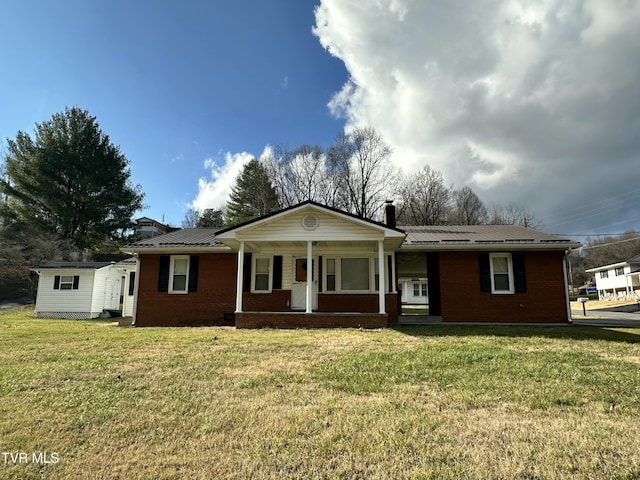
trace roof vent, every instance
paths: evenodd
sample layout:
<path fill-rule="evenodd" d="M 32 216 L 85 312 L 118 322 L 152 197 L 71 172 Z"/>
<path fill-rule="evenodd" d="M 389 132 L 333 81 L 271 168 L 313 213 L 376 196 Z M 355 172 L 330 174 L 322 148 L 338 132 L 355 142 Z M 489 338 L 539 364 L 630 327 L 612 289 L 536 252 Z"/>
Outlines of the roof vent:
<path fill-rule="evenodd" d="M 311 214 L 307 214 L 309 215 L 304 216 L 302 220 L 302 225 L 304 229 L 310 231 L 314 230 L 318 227 L 319 223 L 318 219 L 315 215 Z"/>

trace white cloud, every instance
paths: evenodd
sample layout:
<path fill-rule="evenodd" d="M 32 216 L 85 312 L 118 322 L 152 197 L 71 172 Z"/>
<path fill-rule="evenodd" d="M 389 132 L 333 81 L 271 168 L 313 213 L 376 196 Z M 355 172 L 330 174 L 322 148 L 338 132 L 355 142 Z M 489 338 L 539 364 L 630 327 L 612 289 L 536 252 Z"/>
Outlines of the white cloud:
<path fill-rule="evenodd" d="M 219 208 L 225 205 L 228 200 L 236 179 L 246 164 L 256 156 L 248 152 L 234 153 L 227 152 L 223 155 L 220 155 L 216 158 L 207 158 L 204 162 L 204 168 L 210 171 L 210 178 L 200 178 L 198 184 L 198 193 L 196 197 L 189 206 L 201 211 L 207 208 Z M 268 157 L 272 148 L 267 145 L 259 158 Z"/>
<path fill-rule="evenodd" d="M 422 0 L 379 0 L 371 3 L 358 0 L 323 0 L 316 10 L 315 34 L 326 49 L 344 62 L 351 78 L 327 105 L 332 113 L 347 118 L 347 128 L 373 125 L 394 148 L 394 162 L 410 170 L 429 164 L 457 186 L 469 184 L 488 202 L 518 202 L 531 208 L 542 218 L 565 208 L 634 189 L 640 174 L 640 61 L 640 2 L 621 0 L 455 0 L 433 3 Z M 611 217 L 640 217 L 640 200 L 606 213 Z M 571 216 L 567 214 L 564 226 L 573 230 L 606 224 L 607 218 L 591 217 L 582 223 L 570 224 Z M 639 226 L 627 224 L 613 231 Z"/>

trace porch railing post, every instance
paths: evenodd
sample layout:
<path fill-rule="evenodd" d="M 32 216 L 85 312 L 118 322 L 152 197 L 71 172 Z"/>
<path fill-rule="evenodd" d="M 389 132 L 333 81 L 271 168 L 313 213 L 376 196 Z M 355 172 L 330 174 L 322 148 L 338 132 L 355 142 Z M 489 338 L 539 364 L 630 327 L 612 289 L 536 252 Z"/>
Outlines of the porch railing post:
<path fill-rule="evenodd" d="M 385 289 L 385 282 L 386 276 L 385 272 L 384 251 L 384 245 L 383 240 L 378 240 L 378 272 L 379 304 L 379 314 L 386 314 Z"/>
<path fill-rule="evenodd" d="M 313 276 L 312 245 L 312 241 L 307 241 L 307 269 L 306 302 L 306 313 L 312 313 L 313 301 L 312 303 L 313 293 Z"/>
<path fill-rule="evenodd" d="M 245 245 L 242 239 L 238 252 L 237 265 L 236 293 L 236 306 L 235 313 L 241 313 L 243 306 L 242 296 L 243 292 L 243 284 L 244 262 L 244 257 Z"/>

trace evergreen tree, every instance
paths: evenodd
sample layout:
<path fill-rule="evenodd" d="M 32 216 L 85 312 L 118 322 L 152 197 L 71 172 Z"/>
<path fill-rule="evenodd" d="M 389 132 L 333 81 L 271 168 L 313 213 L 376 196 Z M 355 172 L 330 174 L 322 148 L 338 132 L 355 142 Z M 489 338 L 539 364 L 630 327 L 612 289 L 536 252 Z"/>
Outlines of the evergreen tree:
<path fill-rule="evenodd" d="M 133 186 L 130 181 L 129 161 L 101 130 L 95 118 L 85 110 L 74 107 L 53 115 L 50 120 L 36 125 L 34 140 L 25 132 L 20 131 L 14 140 L 8 140 L 3 177 L 0 181 L 0 192 L 5 194 L 7 198 L 2 212 L 5 223 L 19 223 L 37 226 L 72 241 L 77 248 L 93 248 L 108 238 L 114 238 L 133 226 L 131 219 L 133 214 L 142 207 L 143 195 L 140 191 L 140 186 Z"/>
<path fill-rule="evenodd" d="M 253 159 L 245 165 L 242 171 L 236 179 L 227 207 L 227 225 L 232 226 L 267 214 L 277 210 L 280 206 L 278 195 L 270 180 L 267 170 L 257 159 Z"/>
<path fill-rule="evenodd" d="M 197 222 L 197 227 L 204 228 L 208 228 L 223 227 L 225 224 L 223 211 L 221 209 L 217 209 L 207 208 L 203 212 Z"/>

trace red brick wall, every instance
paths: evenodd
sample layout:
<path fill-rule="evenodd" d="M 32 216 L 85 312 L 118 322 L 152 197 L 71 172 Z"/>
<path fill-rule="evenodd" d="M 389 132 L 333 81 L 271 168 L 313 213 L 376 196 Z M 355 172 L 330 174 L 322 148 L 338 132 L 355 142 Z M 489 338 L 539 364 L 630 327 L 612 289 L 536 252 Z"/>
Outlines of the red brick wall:
<path fill-rule="evenodd" d="M 318 312 L 324 312 L 379 313 L 379 301 L 377 293 L 371 294 L 340 294 L 320 293 L 318 300 Z M 394 320 L 397 319 L 399 308 L 398 298 L 397 294 L 385 294 L 386 307 L 386 311 L 390 319 Z"/>
<path fill-rule="evenodd" d="M 270 293 L 259 293 L 243 292 L 243 311 L 261 311 L 276 312 L 291 311 L 290 305 L 291 297 L 291 290 L 274 290 Z"/>
<path fill-rule="evenodd" d="M 235 309 L 237 255 L 233 253 L 217 253 L 215 254 L 199 254 L 198 291 L 185 294 L 172 294 L 165 292 L 158 292 L 158 283 L 160 255 L 140 255 L 140 266 L 136 322 L 136 326 L 184 326 L 207 325 L 226 325 L 234 323 L 224 319 L 224 314 L 234 313 Z M 326 312 L 378 313 L 378 294 L 349 295 L 319 294 L 319 310 Z M 270 293 L 243 293 L 243 311 L 248 312 L 290 312 L 291 290 L 275 290 Z M 386 298 L 388 318 L 395 320 L 398 314 L 398 297 L 394 294 L 387 294 Z M 329 326 L 361 326 L 363 318 L 350 320 L 344 317 L 325 322 Z M 374 323 L 369 328 L 377 328 L 378 323 Z M 317 322 L 316 317 L 307 322 Z M 387 317 L 383 319 L 386 326 Z"/>
<path fill-rule="evenodd" d="M 136 326 L 176 326 L 230 324 L 223 319 L 224 313 L 232 313 L 235 309 L 237 255 L 233 253 L 216 253 L 214 254 L 199 254 L 198 291 L 185 294 L 172 294 L 165 292 L 158 292 L 159 263 L 160 255 L 140 255 L 140 265 L 136 322 Z"/>
<path fill-rule="evenodd" d="M 236 315 L 236 328 L 339 328 L 343 327 L 352 328 L 386 328 L 388 324 L 388 316 L 377 314 L 359 314 L 355 313 L 351 314 L 314 313 L 310 314 L 300 313 L 274 313 L 244 312 Z"/>
<path fill-rule="evenodd" d="M 442 310 L 442 318 L 444 322 L 494 322 L 517 323 L 556 323 L 568 321 L 565 299 L 563 270 L 562 263 L 564 254 L 560 251 L 550 252 L 524 252 L 525 270 L 527 293 L 495 294 L 480 291 L 480 279 L 478 253 L 466 252 L 439 252 Z"/>

